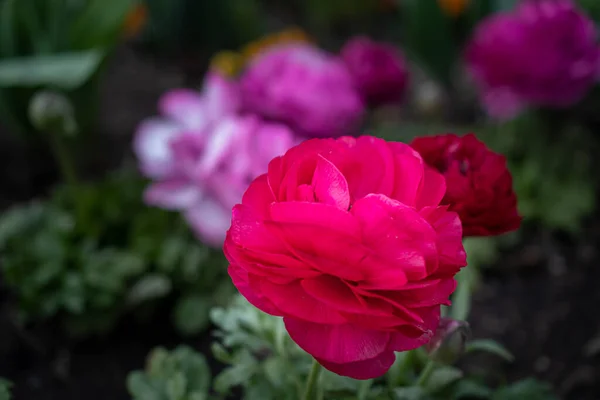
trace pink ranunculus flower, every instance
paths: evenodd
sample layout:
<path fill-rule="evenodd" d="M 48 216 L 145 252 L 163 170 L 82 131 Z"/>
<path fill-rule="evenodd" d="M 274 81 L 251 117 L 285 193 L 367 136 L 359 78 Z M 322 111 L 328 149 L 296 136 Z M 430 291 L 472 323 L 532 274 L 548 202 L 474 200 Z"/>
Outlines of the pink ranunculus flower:
<path fill-rule="evenodd" d="M 348 135 L 358 131 L 364 110 L 364 105 L 348 70 L 340 58 L 308 44 L 297 43 L 284 46 L 278 46 L 266 51 L 254 59 L 243 74 L 240 82 L 242 90 L 244 105 L 248 110 L 258 113 L 268 118 L 283 121 L 307 136 L 318 137 Z"/>
<path fill-rule="evenodd" d="M 510 119 L 529 107 L 543 107 L 562 108 L 569 107 L 580 101 L 597 81 L 600 56 L 600 48 L 597 41 L 597 30 L 593 21 L 568 0 L 522 1 L 513 12 L 494 14 L 480 23 L 467 47 L 465 55 L 467 65 L 481 93 L 482 100 L 489 114 L 500 119 Z"/>
<path fill-rule="evenodd" d="M 138 127 L 134 137 L 133 148 L 143 174 L 152 179 L 161 179 L 172 174 L 175 167 L 176 160 L 169 143 L 186 132 L 197 135 L 201 135 L 217 121 L 238 112 L 240 104 L 240 97 L 238 85 L 215 72 L 210 72 L 205 79 L 203 90 L 199 92 L 189 89 L 178 89 L 170 91 L 163 95 L 159 101 L 159 107 L 160 117 L 151 118 L 142 122 Z"/>
<path fill-rule="evenodd" d="M 360 379 L 374 378 L 385 373 L 395 360 L 394 352 L 414 349 L 428 342 L 436 331 L 440 318 L 440 305 L 449 303 L 449 297 L 456 287 L 454 276 L 466 263 L 460 220 L 456 214 L 439 205 L 445 193 L 445 180 L 438 172 L 426 166 L 417 152 L 407 145 L 366 136 L 357 138 L 315 139 L 306 141 L 271 161 L 267 173 L 256 178 L 245 192 L 241 203 L 235 206 L 224 249 L 230 263 L 229 273 L 236 287 L 252 304 L 267 313 L 282 317 L 292 339 L 326 368 L 338 374 Z"/>
<path fill-rule="evenodd" d="M 192 228 L 201 240 L 215 247 L 221 247 L 230 223 L 231 208 L 239 201 L 251 180 L 265 171 L 270 160 L 279 155 L 299 141 L 289 128 L 281 124 L 266 122 L 256 115 L 241 115 L 236 113 L 239 104 L 235 86 L 217 75 L 208 76 L 203 95 L 184 89 L 167 93 L 160 101 L 160 107 L 164 117 L 152 119 L 141 124 L 134 142 L 135 151 L 144 173 L 155 180 L 145 192 L 145 201 L 151 205 L 171 210 L 181 211 Z"/>
<path fill-rule="evenodd" d="M 409 73 L 406 63 L 399 49 L 391 44 L 375 42 L 367 37 L 360 36 L 349 40 L 341 50 L 341 56 L 353 76 L 355 83 L 366 102 L 374 106 L 401 101 L 407 89 Z"/>

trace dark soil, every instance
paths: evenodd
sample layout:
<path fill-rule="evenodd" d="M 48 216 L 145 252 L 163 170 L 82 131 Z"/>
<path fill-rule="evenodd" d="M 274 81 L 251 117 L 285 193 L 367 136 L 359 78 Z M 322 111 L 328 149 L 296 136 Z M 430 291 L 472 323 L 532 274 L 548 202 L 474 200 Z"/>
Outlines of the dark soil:
<path fill-rule="evenodd" d="M 526 244 L 509 254 L 494 268 L 485 271 L 483 281 L 474 299 L 471 321 L 474 337 L 497 339 L 516 355 L 516 361 L 508 365 L 498 363 L 498 371 L 505 371 L 511 380 L 533 375 L 551 382 L 562 398 L 569 400 L 600 400 L 600 269 L 598 265 L 600 242 L 600 215 L 592 219 L 581 238 L 574 240 L 542 232 L 532 232 Z M 9 309 L 0 284 L 0 375 L 15 382 L 14 400 L 112 400 L 129 399 L 125 387 L 125 380 L 129 371 L 143 367 L 147 353 L 155 346 L 173 347 L 184 342 L 172 329 L 166 315 L 159 314 L 149 325 L 140 325 L 130 321 L 122 324 L 111 336 L 78 343 L 66 342 L 51 325 L 36 328 L 24 335 L 17 333 L 10 323 Z M 92 176 L 120 164 L 122 160 L 131 160 L 129 153 L 130 140 L 136 124 L 143 118 L 155 113 L 157 98 L 165 90 L 189 83 L 183 68 L 142 56 L 128 49 L 122 49 L 117 53 L 102 90 L 100 129 L 102 143 L 91 153 L 86 166 Z M 2 133 L 0 141 L 0 208 L 46 193 L 57 177 L 51 158 L 43 147 L 30 150 Z M 185 341 L 206 353 L 211 339 L 209 334 Z M 197 64 L 193 69 L 202 70 L 203 66 Z"/>

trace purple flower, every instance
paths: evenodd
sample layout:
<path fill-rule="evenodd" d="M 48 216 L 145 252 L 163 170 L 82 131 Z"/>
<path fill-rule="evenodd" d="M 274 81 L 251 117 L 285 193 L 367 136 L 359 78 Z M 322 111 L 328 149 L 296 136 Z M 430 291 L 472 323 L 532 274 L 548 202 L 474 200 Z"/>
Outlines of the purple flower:
<path fill-rule="evenodd" d="M 144 197 L 148 204 L 166 209 L 181 211 L 196 234 L 205 242 L 216 247 L 222 246 L 230 220 L 232 207 L 241 201 L 242 196 L 249 183 L 257 176 L 265 172 L 269 161 L 297 143 L 297 139 L 289 128 L 280 124 L 266 122 L 254 115 L 242 115 L 237 112 L 239 107 L 239 95 L 237 86 L 214 73 L 208 76 L 202 93 L 186 90 L 177 90 L 166 93 L 160 101 L 160 109 L 163 117 L 151 119 L 140 124 L 134 140 L 134 149 L 144 174 L 155 180 L 145 192 Z"/>
<path fill-rule="evenodd" d="M 341 50 L 341 56 L 353 76 L 355 83 L 366 102 L 375 106 L 387 103 L 397 102 L 401 100 L 407 88 L 409 74 L 406 63 L 400 51 L 394 46 L 389 44 L 376 42 L 363 36 L 350 39 Z"/>
<path fill-rule="evenodd" d="M 358 130 L 364 110 L 364 105 L 348 70 L 340 58 L 307 44 L 292 44 L 285 46 L 279 46 L 265 52 L 252 61 L 241 78 L 241 84 L 244 106 L 251 111 L 258 113 L 267 118 L 278 120 L 290 125 L 307 136 L 324 137 L 338 136 L 352 134 Z"/>
<path fill-rule="evenodd" d="M 496 14 L 481 22 L 466 50 L 467 65 L 481 93 L 482 100 L 489 114 L 502 119 L 512 118 L 524 109 L 531 106 L 562 108 L 571 106 L 581 100 L 597 81 L 600 56 L 600 49 L 597 42 L 597 33 L 594 23 L 569 0 L 540 0 L 523 2 L 513 12 Z"/>

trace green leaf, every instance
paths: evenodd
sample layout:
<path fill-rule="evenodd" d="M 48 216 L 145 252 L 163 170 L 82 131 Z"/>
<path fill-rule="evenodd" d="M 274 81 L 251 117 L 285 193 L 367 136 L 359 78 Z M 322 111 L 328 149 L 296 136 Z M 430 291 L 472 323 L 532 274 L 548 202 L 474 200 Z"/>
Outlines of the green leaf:
<path fill-rule="evenodd" d="M 500 389 L 492 396 L 491 400 L 556 400 L 556 396 L 552 394 L 550 385 L 546 383 L 540 382 L 532 378 L 522 380 Z"/>
<path fill-rule="evenodd" d="M 471 298 L 473 289 L 472 276 L 473 268 L 467 266 L 460 271 L 456 276 L 457 284 L 457 288 L 455 292 L 452 296 L 452 304 L 450 308 L 450 317 L 456 320 L 467 320 L 471 309 Z"/>
<path fill-rule="evenodd" d="M 463 372 L 459 369 L 455 367 L 449 366 L 440 366 L 435 369 L 432 373 L 428 381 L 427 390 L 432 393 L 434 393 L 457 381 L 463 377 Z"/>
<path fill-rule="evenodd" d="M 401 387 L 393 389 L 393 400 L 429 400 L 429 396 L 424 389 L 418 386 L 412 386 L 410 387 Z"/>
<path fill-rule="evenodd" d="M 474 340 L 466 344 L 465 352 L 468 353 L 476 351 L 482 351 L 494 354 L 510 362 L 514 361 L 514 356 L 503 346 L 497 342 L 493 340 L 489 339 L 481 339 L 477 340 Z"/>
<path fill-rule="evenodd" d="M 41 55 L 0 60 L 0 87 L 29 87 L 48 86 L 63 89 L 74 89 L 79 87 L 87 81 L 98 68 L 104 56 L 104 52 L 97 50 L 92 50 L 73 53 L 66 53 L 51 55 Z"/>
<path fill-rule="evenodd" d="M 16 18 L 15 7 L 17 0 L 4 0 L 0 5 L 0 58 L 7 58 L 15 55 L 16 47 L 16 28 L 14 23 Z"/>
<path fill-rule="evenodd" d="M 177 330 L 184 335 L 193 335 L 198 333 L 207 328 L 210 322 L 209 315 L 211 304 L 210 298 L 206 296 L 196 295 L 189 295 L 179 299 L 175 307 L 173 315 L 173 321 Z"/>
<path fill-rule="evenodd" d="M 10 389 L 12 385 L 12 383 L 7 380 L 0 378 L 0 400 L 10 400 L 11 398 Z"/>
<path fill-rule="evenodd" d="M 128 375 L 126 383 L 127 389 L 130 395 L 136 400 L 163 400 L 160 390 L 154 382 L 141 371 L 134 371 Z"/>
<path fill-rule="evenodd" d="M 248 352 L 242 352 L 241 357 L 236 364 L 223 370 L 219 375 L 217 375 L 214 381 L 214 390 L 222 394 L 228 393 L 230 389 L 234 387 L 242 384 L 250 379 L 254 375 L 257 370 L 257 363 Z"/>
<path fill-rule="evenodd" d="M 471 400 L 478 399 L 489 399 L 492 393 L 492 390 L 483 384 L 473 380 L 467 379 L 463 379 L 457 382 L 452 392 L 452 400 L 460 400 L 467 399 Z"/>
<path fill-rule="evenodd" d="M 227 351 L 224 346 L 217 342 L 213 342 L 211 345 L 211 351 L 214 357 L 219 361 L 225 364 L 227 364 L 231 363 L 232 359 L 231 355 Z"/>
<path fill-rule="evenodd" d="M 71 39 L 73 48 L 80 49 L 85 49 L 97 47 L 105 47 L 114 45 L 119 38 L 124 24 L 125 18 L 136 2 L 136 0 L 89 0 L 86 7 L 71 27 Z"/>
<path fill-rule="evenodd" d="M 453 70 L 458 56 L 458 45 L 454 32 L 451 19 L 445 16 L 435 0 L 403 0 L 401 4 L 403 15 L 403 24 L 405 41 L 404 46 L 406 53 L 414 60 L 434 79 L 447 86 L 451 83 Z"/>
<path fill-rule="evenodd" d="M 134 284 L 127 295 L 127 300 L 128 304 L 138 304 L 164 297 L 171 291 L 172 287 L 171 281 L 166 276 L 157 274 L 150 274 L 143 277 Z"/>

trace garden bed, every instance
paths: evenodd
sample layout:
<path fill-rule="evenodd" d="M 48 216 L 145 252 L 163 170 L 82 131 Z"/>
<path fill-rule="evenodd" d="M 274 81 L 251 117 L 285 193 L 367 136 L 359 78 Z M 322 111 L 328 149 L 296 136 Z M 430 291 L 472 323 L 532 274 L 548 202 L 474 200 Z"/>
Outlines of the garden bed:
<path fill-rule="evenodd" d="M 504 366 L 510 380 L 527 377 L 533 371 L 537 377 L 551 382 L 559 394 L 568 400 L 597 400 L 600 396 L 600 324 L 598 317 L 600 270 L 597 265 L 600 242 L 600 215 L 589 220 L 582 236 L 576 240 L 551 234 L 545 231 L 531 232 L 525 246 L 504 255 L 494 267 L 483 271 L 484 279 L 475 296 L 470 320 L 474 337 L 498 339 L 517 357 L 514 363 Z M 149 351 L 156 346 L 174 347 L 181 343 L 187 343 L 210 357 L 209 347 L 212 337 L 211 332 L 189 339 L 181 338 L 171 326 L 167 312 L 158 312 L 151 322 L 143 324 L 131 320 L 123 321 L 109 336 L 77 342 L 65 341 L 53 323 L 42 324 L 22 333 L 12 325 L 11 295 L 0 285 L 0 374 L 14 383 L 14 399 L 59 400 L 117 400 L 130 398 L 125 388 L 126 376 L 132 370 L 142 368 Z M 105 171 L 128 162 L 132 132 L 139 121 L 155 112 L 157 97 L 166 90 L 187 83 L 179 67 L 144 58 L 126 47 L 118 51 L 102 88 L 100 131 L 103 145 L 93 152 L 85 171 L 90 177 L 99 176 Z M 57 178 L 52 159 L 40 148 L 28 153 L 10 139 L 2 147 L 2 192 L 0 198 L 3 207 L 45 194 Z M 211 361 L 211 368 L 219 370 L 218 363 Z"/>

